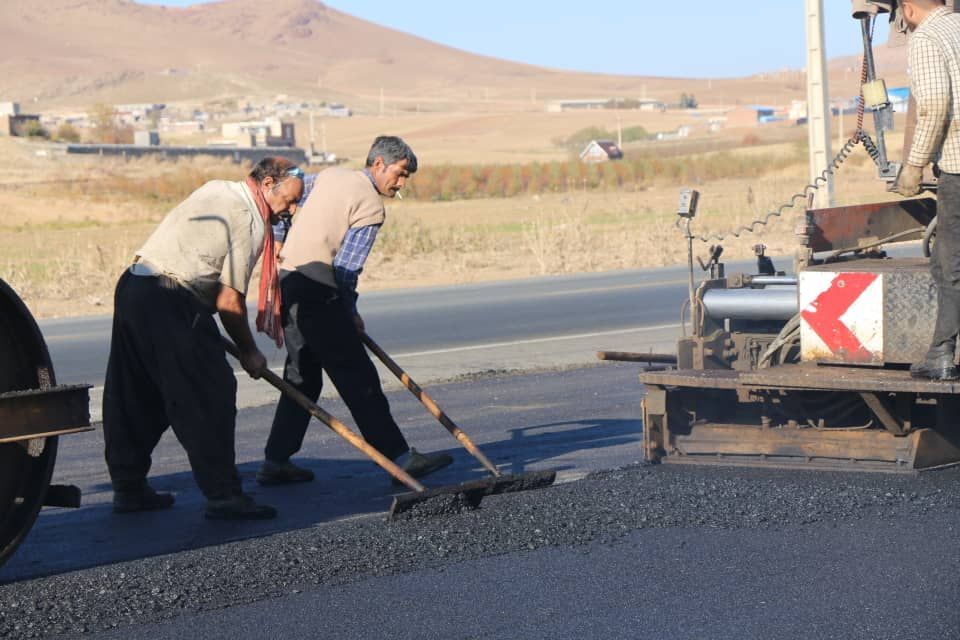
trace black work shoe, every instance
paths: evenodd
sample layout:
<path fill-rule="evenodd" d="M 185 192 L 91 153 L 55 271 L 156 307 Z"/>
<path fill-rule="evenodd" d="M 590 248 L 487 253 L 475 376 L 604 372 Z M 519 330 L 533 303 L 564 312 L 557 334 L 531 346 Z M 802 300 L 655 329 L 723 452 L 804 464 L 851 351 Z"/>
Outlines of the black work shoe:
<path fill-rule="evenodd" d="M 314 472 L 308 469 L 300 467 L 289 461 L 281 463 L 265 460 L 261 467 L 256 474 L 256 481 L 261 485 L 278 485 L 309 482 L 314 480 L 315 476 Z"/>
<path fill-rule="evenodd" d="M 140 488 L 132 490 L 115 490 L 113 498 L 113 512 L 118 513 L 128 513 L 164 509 L 172 507 L 176 501 L 172 494 L 156 492 L 146 481 Z"/>
<path fill-rule="evenodd" d="M 954 344 L 950 343 L 931 347 L 923 361 L 911 365 L 910 370 L 911 377 L 925 379 L 946 381 L 960 379 L 960 371 L 955 364 Z"/>
<path fill-rule="evenodd" d="M 430 474 L 451 464 L 453 460 L 451 456 L 447 454 L 423 454 L 411 447 L 408 451 L 400 456 L 395 460 L 396 464 L 413 477 L 417 478 Z M 397 485 L 404 484 L 394 477 L 393 483 Z"/>
<path fill-rule="evenodd" d="M 246 493 L 221 499 L 208 499 L 204 514 L 207 519 L 238 520 L 265 520 L 274 518 L 277 514 L 276 508 L 266 505 L 258 504 Z"/>

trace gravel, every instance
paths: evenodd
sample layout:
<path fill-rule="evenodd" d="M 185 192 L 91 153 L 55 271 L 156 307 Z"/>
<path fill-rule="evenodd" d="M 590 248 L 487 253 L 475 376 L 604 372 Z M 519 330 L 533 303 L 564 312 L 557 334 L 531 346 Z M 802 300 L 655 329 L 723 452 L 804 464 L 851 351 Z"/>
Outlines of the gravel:
<path fill-rule="evenodd" d="M 618 541 L 635 530 L 650 528 L 774 529 L 794 525 L 847 522 L 865 518 L 908 519 L 936 512 L 960 519 L 960 470 L 945 470 L 917 477 L 874 474 L 850 474 L 638 465 L 591 475 L 584 479 L 536 491 L 487 497 L 479 511 L 387 523 L 382 516 L 361 518 L 249 540 L 0 586 L 0 637 L 34 638 L 60 634 L 79 634 L 173 618 L 185 612 L 211 610 L 302 591 L 317 585 L 337 585 L 373 576 L 403 573 L 475 558 L 545 547 L 570 547 Z"/>

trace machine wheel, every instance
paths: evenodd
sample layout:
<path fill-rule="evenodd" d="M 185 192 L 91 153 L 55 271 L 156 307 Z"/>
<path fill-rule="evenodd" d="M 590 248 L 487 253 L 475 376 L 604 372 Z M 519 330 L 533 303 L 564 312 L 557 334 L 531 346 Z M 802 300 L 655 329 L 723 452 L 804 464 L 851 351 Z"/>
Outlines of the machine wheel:
<path fill-rule="evenodd" d="M 925 230 L 922 241 L 922 250 L 924 257 L 930 258 L 932 254 L 933 242 L 935 241 L 937 225 L 937 217 L 934 217 Z"/>
<path fill-rule="evenodd" d="M 12 554 L 30 530 L 44 501 L 53 471 L 57 452 L 57 437 L 25 442 L 0 443 L 0 566 Z M 17 390 L 33 389 L 55 385 L 55 379 L 47 347 L 33 317 L 17 294 L 0 279 L 0 393 Z M 0 438 L 5 435 L 4 425 L 0 420 Z"/>

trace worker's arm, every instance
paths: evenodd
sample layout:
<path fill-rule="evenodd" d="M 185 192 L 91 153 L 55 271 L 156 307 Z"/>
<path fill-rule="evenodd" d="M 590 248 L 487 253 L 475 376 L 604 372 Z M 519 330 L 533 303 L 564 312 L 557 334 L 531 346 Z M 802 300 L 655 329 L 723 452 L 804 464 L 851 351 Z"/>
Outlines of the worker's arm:
<path fill-rule="evenodd" d="M 907 163 L 914 167 L 923 167 L 935 160 L 942 145 L 948 123 L 952 88 L 945 57 L 937 44 L 928 38 L 915 36 L 911 45 L 909 59 L 912 78 L 912 86 L 917 105 L 917 122 L 911 150 Z"/>
<path fill-rule="evenodd" d="M 340 250 L 333 261 L 334 273 L 340 294 L 354 318 L 354 322 L 360 331 L 364 331 L 364 325 L 356 307 L 357 294 L 356 289 L 359 277 L 376 239 L 381 224 L 353 228 L 348 231 Z"/>
<path fill-rule="evenodd" d="M 260 378 L 267 365 L 266 358 L 257 347 L 248 323 L 245 295 L 229 286 L 222 284 L 216 300 L 216 308 L 225 329 L 236 345 L 240 353 L 240 362 L 245 371 L 253 378 Z"/>

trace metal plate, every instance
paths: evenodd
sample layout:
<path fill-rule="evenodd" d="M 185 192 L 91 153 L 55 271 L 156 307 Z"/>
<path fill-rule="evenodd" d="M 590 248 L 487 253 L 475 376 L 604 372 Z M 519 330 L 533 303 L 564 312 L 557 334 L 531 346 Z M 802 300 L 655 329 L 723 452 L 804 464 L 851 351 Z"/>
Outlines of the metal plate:
<path fill-rule="evenodd" d="M 639 376 L 640 383 L 662 387 L 676 386 L 683 387 L 735 390 L 740 387 L 740 372 L 729 370 L 703 370 L 682 369 L 653 372 L 642 372 Z"/>
<path fill-rule="evenodd" d="M 662 387 L 677 387 L 732 390 L 755 388 L 760 389 L 790 389 L 867 392 L 903 392 L 927 395 L 943 395 L 960 394 L 960 381 L 936 381 L 910 378 L 909 371 L 903 370 L 837 366 L 820 366 L 813 364 L 785 365 L 749 372 L 741 372 L 730 370 L 677 370 L 640 373 L 640 383 Z"/>
<path fill-rule="evenodd" d="M 909 259 L 861 260 L 809 267 L 800 273 L 801 359 L 805 362 L 823 362 L 880 365 L 889 364 L 907 364 L 921 360 L 927 351 L 934 329 L 937 305 L 937 296 L 928 261 L 922 257 Z"/>
<path fill-rule="evenodd" d="M 877 392 L 898 392 L 917 393 L 925 395 L 947 395 L 960 393 L 960 381 L 936 381 L 911 378 L 908 370 L 879 369 L 860 367 L 832 366 L 819 366 L 811 364 L 785 365 L 757 371 L 743 373 L 740 377 L 740 384 L 745 387 L 773 389 L 796 389 L 834 391 Z"/>
<path fill-rule="evenodd" d="M 807 211 L 806 218 L 809 234 L 808 246 L 815 252 L 829 251 L 844 248 L 857 247 L 913 228 L 926 227 L 936 214 L 936 201 L 933 197 L 901 201 L 820 209 Z"/>

